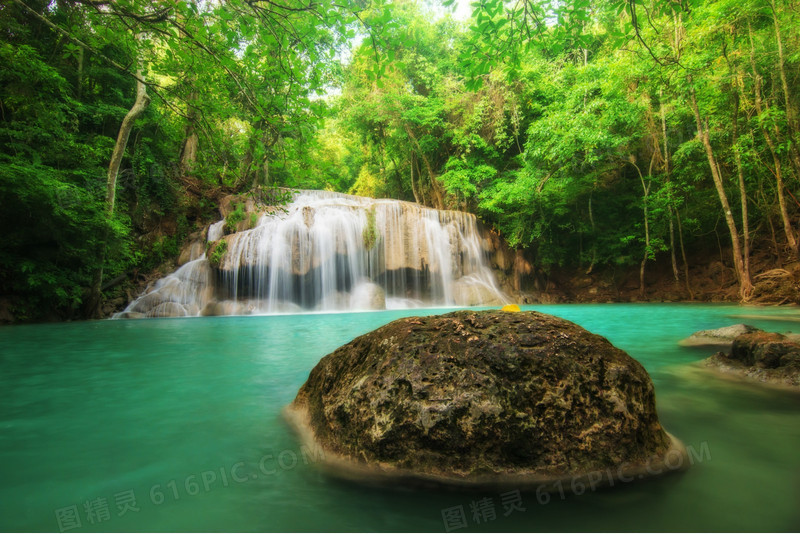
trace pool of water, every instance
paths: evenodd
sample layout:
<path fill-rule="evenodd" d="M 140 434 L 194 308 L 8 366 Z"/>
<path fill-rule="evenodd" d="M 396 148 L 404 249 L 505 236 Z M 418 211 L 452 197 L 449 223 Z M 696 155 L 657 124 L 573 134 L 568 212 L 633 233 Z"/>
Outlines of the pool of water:
<path fill-rule="evenodd" d="M 708 351 L 677 347 L 677 341 L 696 330 L 743 322 L 732 315 L 793 314 L 797 311 L 718 305 L 597 304 L 525 306 L 563 317 L 605 337 L 643 363 L 654 380 L 661 423 L 695 452 L 690 470 L 644 482 L 633 482 L 576 496 L 506 495 L 491 491 L 473 493 L 364 487 L 322 475 L 315 453 L 302 449 L 280 415 L 321 357 L 357 336 L 406 315 L 440 313 L 446 310 L 414 310 L 367 313 L 110 321 L 0 327 L 0 525 L 6 531 L 708 531 L 798 531 L 800 525 L 800 395 L 713 377 L 691 365 L 708 355 Z M 800 331 L 800 323 L 747 318 L 749 324 L 778 332 Z"/>

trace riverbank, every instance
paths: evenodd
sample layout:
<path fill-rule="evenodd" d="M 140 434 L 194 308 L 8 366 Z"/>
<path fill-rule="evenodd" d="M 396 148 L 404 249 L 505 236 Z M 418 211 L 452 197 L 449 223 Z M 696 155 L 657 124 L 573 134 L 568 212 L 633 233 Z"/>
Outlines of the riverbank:
<path fill-rule="evenodd" d="M 644 289 L 640 288 L 639 266 L 619 267 L 608 267 L 597 269 L 555 269 L 548 275 L 541 272 L 531 280 L 529 288 L 518 295 L 524 303 L 588 303 L 621 302 L 742 302 L 735 273 L 727 254 L 722 257 L 704 261 L 698 257 L 689 263 L 688 271 L 680 269 L 676 280 L 669 257 L 647 264 Z M 800 305 L 800 262 L 787 262 L 768 252 L 754 253 L 751 259 L 752 294 L 746 303 L 756 305 Z"/>

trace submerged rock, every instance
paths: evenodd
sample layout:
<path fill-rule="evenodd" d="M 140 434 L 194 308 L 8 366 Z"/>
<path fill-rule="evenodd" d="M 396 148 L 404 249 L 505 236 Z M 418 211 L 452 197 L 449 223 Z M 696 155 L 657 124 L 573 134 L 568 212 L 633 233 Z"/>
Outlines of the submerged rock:
<path fill-rule="evenodd" d="M 687 464 L 683 446 L 664 431 L 657 418 L 653 385 L 643 366 L 607 340 L 565 320 L 535 312 L 461 311 L 439 316 L 403 318 L 352 341 L 321 360 L 285 413 L 307 445 L 324 450 L 327 467 L 337 474 L 353 478 L 402 479 L 457 485 L 532 487 L 581 480 L 598 484 L 600 471 L 611 479 L 661 473 Z"/>
<path fill-rule="evenodd" d="M 695 332 L 687 338 L 679 341 L 679 345 L 689 347 L 711 347 L 730 348 L 733 343 L 734 339 L 741 335 L 757 332 L 763 332 L 759 329 L 745 324 L 736 324 L 730 326 L 709 330 L 703 330 Z"/>
<path fill-rule="evenodd" d="M 781 334 L 759 331 L 738 336 L 733 342 L 730 355 L 719 352 L 704 361 L 704 365 L 726 373 L 772 385 L 795 387 L 800 387 L 800 343 Z"/>

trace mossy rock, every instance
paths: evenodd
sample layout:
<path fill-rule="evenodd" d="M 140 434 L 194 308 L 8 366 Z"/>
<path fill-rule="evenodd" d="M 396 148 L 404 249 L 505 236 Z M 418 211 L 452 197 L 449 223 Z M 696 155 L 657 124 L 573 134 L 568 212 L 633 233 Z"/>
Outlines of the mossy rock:
<path fill-rule="evenodd" d="M 581 480 L 600 472 L 609 472 L 608 481 L 625 476 L 642 477 L 687 465 L 684 447 L 664 431 L 657 418 L 653 385 L 642 365 L 605 339 L 565 320 L 535 312 L 461 311 L 439 316 L 403 318 L 356 339 L 320 360 L 285 413 L 307 445 L 323 450 L 327 467 L 335 474 L 358 479 L 420 482 L 460 486 L 549 487 L 560 481 Z"/>
<path fill-rule="evenodd" d="M 800 343 L 796 340 L 780 334 L 760 331 L 756 331 L 740 335 L 734 339 L 729 356 L 720 351 L 702 362 L 705 366 L 727 374 L 767 385 L 796 390 L 800 389 Z"/>
<path fill-rule="evenodd" d="M 209 263 L 214 269 L 218 269 L 227 251 L 228 244 L 225 239 L 220 239 L 220 240 L 208 243 L 207 247 L 206 256 Z"/>

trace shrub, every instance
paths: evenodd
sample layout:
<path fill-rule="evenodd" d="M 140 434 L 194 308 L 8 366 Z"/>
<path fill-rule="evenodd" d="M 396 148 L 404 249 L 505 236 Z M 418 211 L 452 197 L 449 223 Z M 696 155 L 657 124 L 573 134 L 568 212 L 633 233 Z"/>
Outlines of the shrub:
<path fill-rule="evenodd" d="M 214 268 L 218 268 L 227 250 L 227 241 L 224 239 L 219 239 L 221 240 L 208 244 L 208 261 Z"/>
<path fill-rule="evenodd" d="M 227 234 L 236 232 L 238 223 L 245 219 L 244 204 L 233 203 L 234 210 L 226 217 L 225 229 Z"/>

